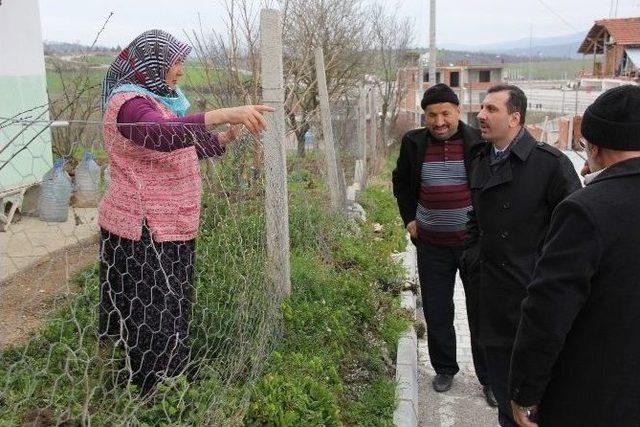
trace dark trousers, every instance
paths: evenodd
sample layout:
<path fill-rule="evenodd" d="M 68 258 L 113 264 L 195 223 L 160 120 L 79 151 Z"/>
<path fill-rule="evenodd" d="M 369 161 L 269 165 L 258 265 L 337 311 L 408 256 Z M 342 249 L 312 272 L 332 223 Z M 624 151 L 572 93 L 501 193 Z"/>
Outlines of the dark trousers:
<path fill-rule="evenodd" d="M 490 346 L 485 348 L 488 378 L 499 406 L 498 409 L 498 420 L 501 427 L 517 427 L 513 418 L 508 391 L 508 380 L 512 348 L 510 347 L 494 347 Z"/>
<path fill-rule="evenodd" d="M 416 245 L 417 249 L 418 271 L 423 303 L 423 309 L 427 326 L 427 332 L 428 346 L 431 363 L 436 373 L 441 374 L 455 375 L 459 370 L 456 358 L 456 339 L 454 325 L 454 308 L 453 297 L 456 272 L 461 266 L 462 246 L 439 246 L 417 241 Z M 477 338 L 477 288 L 467 281 L 463 280 L 471 339 L 472 353 L 475 371 L 479 381 L 482 385 L 488 385 L 484 353 L 478 343 Z"/>

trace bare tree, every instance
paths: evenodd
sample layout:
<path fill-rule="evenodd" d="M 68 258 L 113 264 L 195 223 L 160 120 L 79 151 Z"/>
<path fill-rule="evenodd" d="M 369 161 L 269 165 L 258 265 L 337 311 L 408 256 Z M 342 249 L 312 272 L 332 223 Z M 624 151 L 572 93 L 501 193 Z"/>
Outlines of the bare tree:
<path fill-rule="evenodd" d="M 193 72 L 193 81 L 187 74 L 186 89 L 196 93 L 198 109 L 203 110 L 245 104 L 256 104 L 260 102 L 261 90 L 259 43 L 259 17 L 260 7 L 271 7 L 274 1 L 264 0 L 258 5 L 249 0 L 218 0 L 226 13 L 223 25 L 209 30 L 205 29 L 201 22 L 198 29 L 191 32 L 187 36 L 197 58 L 196 72 Z M 254 173 L 261 169 L 262 161 L 262 148 L 258 139 L 247 137 L 247 144 L 234 144 L 232 148 L 231 165 L 236 176 L 236 184 L 244 180 L 243 176 L 249 173 L 248 165 L 252 164 Z"/>
<path fill-rule="evenodd" d="M 304 135 L 309 129 L 319 106 L 317 95 L 316 75 L 314 65 L 314 48 L 321 47 L 325 53 L 325 68 L 329 97 L 333 99 L 345 97 L 361 78 L 366 68 L 367 28 L 367 16 L 363 0 L 281 0 L 281 6 L 284 12 L 284 60 L 286 94 L 285 109 L 288 121 L 296 136 L 299 156 L 305 156 L 305 144 Z"/>
<path fill-rule="evenodd" d="M 73 123 L 73 125 L 60 129 L 55 129 L 52 133 L 52 150 L 58 156 L 73 160 L 75 151 L 79 144 L 86 148 L 96 148 L 98 142 L 101 138 L 101 133 L 98 126 L 89 125 L 90 120 L 99 122 L 101 110 L 101 87 L 103 72 L 98 66 L 92 64 L 90 60 L 100 36 L 113 15 L 112 11 L 105 20 L 91 45 L 76 54 L 63 57 L 50 56 L 49 62 L 54 71 L 54 77 L 58 80 L 60 91 L 49 91 L 49 113 L 54 120 L 64 119 Z"/>
<path fill-rule="evenodd" d="M 374 82 L 380 95 L 381 103 L 381 114 L 380 121 L 381 135 L 385 151 L 389 134 L 389 123 L 394 123 L 398 113 L 398 94 L 404 89 L 397 87 L 397 77 L 398 69 L 407 65 L 407 52 L 412 41 L 414 32 L 412 22 L 407 18 L 400 18 L 396 12 L 388 13 L 389 7 L 385 7 L 380 4 L 374 4 L 371 8 L 370 18 L 371 22 L 371 38 L 374 51 L 374 67 L 379 78 Z M 394 11 L 398 8 L 390 8 Z"/>

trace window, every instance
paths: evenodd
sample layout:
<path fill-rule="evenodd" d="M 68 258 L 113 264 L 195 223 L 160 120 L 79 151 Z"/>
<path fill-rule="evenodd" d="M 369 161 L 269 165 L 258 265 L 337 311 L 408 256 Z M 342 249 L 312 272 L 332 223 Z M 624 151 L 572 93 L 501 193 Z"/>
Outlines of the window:
<path fill-rule="evenodd" d="M 450 87 L 459 87 L 460 85 L 460 73 L 458 72 L 451 72 L 450 75 Z"/>
<path fill-rule="evenodd" d="M 423 81 L 425 82 L 429 82 L 429 72 L 428 70 L 424 72 L 424 77 Z M 440 72 L 436 72 L 436 83 L 440 83 L 441 79 L 440 78 Z"/>
<path fill-rule="evenodd" d="M 491 80 L 491 71 L 489 70 L 482 70 L 480 71 L 479 72 L 479 82 L 490 82 Z"/>

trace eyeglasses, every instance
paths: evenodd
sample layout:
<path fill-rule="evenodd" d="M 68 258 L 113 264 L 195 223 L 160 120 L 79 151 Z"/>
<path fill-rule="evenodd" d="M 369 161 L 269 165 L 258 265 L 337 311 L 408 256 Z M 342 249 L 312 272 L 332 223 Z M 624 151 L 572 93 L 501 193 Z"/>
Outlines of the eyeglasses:
<path fill-rule="evenodd" d="M 588 142 L 584 137 L 580 137 L 578 140 L 578 143 L 581 148 L 585 151 L 589 150 L 588 149 Z"/>

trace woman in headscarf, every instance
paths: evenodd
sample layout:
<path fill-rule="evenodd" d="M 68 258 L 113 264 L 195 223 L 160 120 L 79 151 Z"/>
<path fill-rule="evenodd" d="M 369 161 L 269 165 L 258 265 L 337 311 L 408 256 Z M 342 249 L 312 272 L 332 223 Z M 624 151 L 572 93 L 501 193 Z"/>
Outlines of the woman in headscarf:
<path fill-rule="evenodd" d="M 195 253 L 195 239 L 198 230 L 201 198 L 201 182 L 198 159 L 222 155 L 226 145 L 237 138 L 240 124 L 257 134 L 265 128 L 266 123 L 262 113 L 274 110 L 264 105 L 227 108 L 186 115 L 189 103 L 176 84 L 183 73 L 183 64 L 192 48 L 164 31 L 151 29 L 137 37 L 121 52 L 108 69 L 103 85 L 104 143 L 109 159 L 111 175 L 110 185 L 99 207 L 99 224 L 101 228 L 99 336 L 102 341 L 109 337 L 120 340 L 126 350 L 131 381 L 147 393 L 161 378 L 176 375 L 183 371 L 190 357 L 188 334 L 193 292 Z M 216 134 L 208 130 L 210 126 L 225 123 L 232 124 L 231 129 Z"/>

